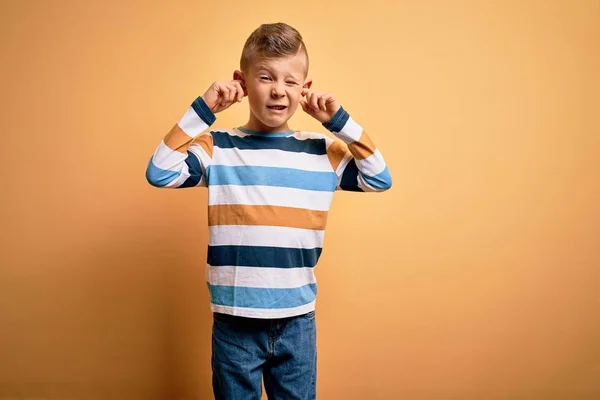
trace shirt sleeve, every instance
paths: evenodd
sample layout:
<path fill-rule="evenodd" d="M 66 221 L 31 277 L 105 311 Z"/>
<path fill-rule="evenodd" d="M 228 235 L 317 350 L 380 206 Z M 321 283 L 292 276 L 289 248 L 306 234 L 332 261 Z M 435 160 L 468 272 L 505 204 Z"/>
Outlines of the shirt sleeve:
<path fill-rule="evenodd" d="M 367 192 L 380 192 L 388 190 L 392 184 L 392 179 L 385 161 L 382 155 L 362 127 L 350 117 L 347 111 L 342 106 L 328 123 L 322 125 L 336 136 L 339 140 L 332 139 L 328 142 L 327 153 L 331 164 L 338 178 L 336 190 Z"/>
<path fill-rule="evenodd" d="M 146 179 L 153 186 L 161 188 L 181 188 L 201 186 L 207 187 L 207 178 L 205 171 L 212 161 L 213 149 L 213 138 L 210 132 L 203 133 L 216 121 L 215 115 L 201 97 L 197 97 L 180 120 L 161 141 L 148 163 L 146 171 Z"/>

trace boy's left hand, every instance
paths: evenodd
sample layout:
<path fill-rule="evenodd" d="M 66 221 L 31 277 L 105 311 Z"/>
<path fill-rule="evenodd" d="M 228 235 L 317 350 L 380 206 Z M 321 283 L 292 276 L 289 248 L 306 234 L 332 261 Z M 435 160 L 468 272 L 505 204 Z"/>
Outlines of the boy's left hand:
<path fill-rule="evenodd" d="M 328 123 L 340 108 L 340 104 L 331 93 L 322 93 L 312 92 L 308 89 L 304 88 L 301 93 L 302 96 L 306 96 L 306 100 L 300 98 L 300 103 L 304 111 L 322 123 Z"/>

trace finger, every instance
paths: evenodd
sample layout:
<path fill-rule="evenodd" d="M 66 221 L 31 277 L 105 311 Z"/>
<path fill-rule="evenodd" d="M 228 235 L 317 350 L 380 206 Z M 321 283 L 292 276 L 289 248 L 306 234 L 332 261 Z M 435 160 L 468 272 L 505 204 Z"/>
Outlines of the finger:
<path fill-rule="evenodd" d="M 242 97 L 247 96 L 247 92 L 243 86 L 243 81 L 241 80 L 233 80 L 232 83 L 236 84 L 236 87 L 237 85 L 239 89 L 240 90 L 238 91 L 242 93 Z"/>
<path fill-rule="evenodd" d="M 314 92 L 309 92 L 306 97 L 307 98 L 307 102 L 310 108 L 311 106 L 312 108 L 312 102 L 313 97 L 315 97 L 318 95 Z"/>
<path fill-rule="evenodd" d="M 229 95 L 229 88 L 225 85 L 223 85 L 218 87 L 219 97 L 218 101 L 220 105 L 221 104 L 225 103 L 228 95 Z"/>
<path fill-rule="evenodd" d="M 319 94 L 315 93 L 311 93 L 310 104 L 313 109 L 317 111 L 318 111 L 318 104 Z"/>
<path fill-rule="evenodd" d="M 307 88 L 303 88 L 301 92 L 301 96 L 305 96 L 310 93 L 310 90 Z"/>
<path fill-rule="evenodd" d="M 232 84 L 227 84 L 229 91 L 226 98 L 227 103 L 229 103 L 229 104 L 234 102 L 237 95 L 237 86 L 231 83 Z"/>
<path fill-rule="evenodd" d="M 308 113 L 308 107 L 309 107 L 307 102 L 303 100 L 300 100 L 300 104 L 303 110 L 303 111 Z"/>
<path fill-rule="evenodd" d="M 241 88 L 240 86 L 234 83 L 231 84 L 232 88 L 232 94 L 230 100 L 232 103 L 238 101 L 238 100 L 240 93 L 239 93 Z"/>
<path fill-rule="evenodd" d="M 318 105 L 321 111 L 326 111 L 326 104 L 327 100 L 328 100 L 326 96 L 321 96 L 318 101 Z"/>
<path fill-rule="evenodd" d="M 243 96 L 247 96 L 248 94 L 247 95 L 247 90 L 244 86 L 244 85 L 243 81 L 239 80 L 237 82 L 239 83 L 241 88 L 242 88 Z"/>
<path fill-rule="evenodd" d="M 237 94 L 236 99 L 238 102 L 242 101 L 242 100 L 244 96 L 244 92 L 242 87 L 240 81 L 234 81 L 234 83 L 237 89 Z"/>
<path fill-rule="evenodd" d="M 336 101 L 334 95 L 330 93 L 328 93 L 326 97 L 325 107 L 331 110 L 335 109 L 334 108 L 333 106 L 334 106 Z"/>

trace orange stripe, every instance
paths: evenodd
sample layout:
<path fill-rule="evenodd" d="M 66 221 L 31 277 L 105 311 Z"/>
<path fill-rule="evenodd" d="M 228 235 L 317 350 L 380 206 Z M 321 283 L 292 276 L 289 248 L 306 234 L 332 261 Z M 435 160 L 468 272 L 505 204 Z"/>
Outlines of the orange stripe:
<path fill-rule="evenodd" d="M 324 230 L 326 225 L 327 215 L 327 211 L 317 211 L 298 208 L 278 206 L 259 205 L 218 204 L 208 206 L 208 220 L 209 226 L 222 225 L 251 225 L 278 226 L 298 228 L 318 230 Z"/>
<path fill-rule="evenodd" d="M 198 136 L 193 140 L 192 144 L 197 144 L 201 146 L 208 155 L 209 155 L 211 159 L 213 155 L 213 139 L 212 135 L 207 134 L 203 134 Z"/>
<path fill-rule="evenodd" d="M 330 163 L 334 171 L 336 171 L 341 161 L 348 152 L 348 147 L 339 140 L 335 140 L 327 149 L 327 155 Z"/>
<path fill-rule="evenodd" d="M 186 154 L 188 146 L 192 139 L 192 138 L 185 133 L 179 126 L 178 124 L 175 124 L 168 134 L 167 134 L 163 140 L 168 147 L 181 153 Z"/>
<path fill-rule="evenodd" d="M 349 145 L 348 147 L 350 151 L 354 156 L 358 160 L 362 160 L 367 158 L 373 154 L 376 148 L 370 138 L 363 129 L 361 136 L 358 141 L 356 141 Z"/>

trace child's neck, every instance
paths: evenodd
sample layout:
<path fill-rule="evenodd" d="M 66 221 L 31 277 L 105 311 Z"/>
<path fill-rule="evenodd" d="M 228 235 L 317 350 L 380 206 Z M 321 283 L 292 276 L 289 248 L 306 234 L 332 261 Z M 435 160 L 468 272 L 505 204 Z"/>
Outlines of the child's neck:
<path fill-rule="evenodd" d="M 243 128 L 252 131 L 264 133 L 279 133 L 286 132 L 290 130 L 289 126 L 286 121 L 285 123 L 279 126 L 275 127 L 271 127 L 264 124 L 262 122 L 252 115 L 251 116 L 246 124 L 241 127 Z"/>

